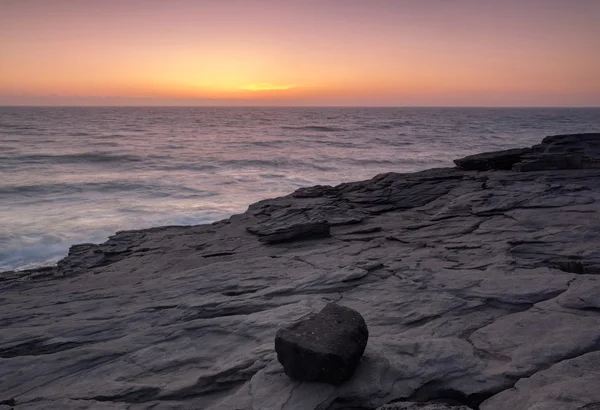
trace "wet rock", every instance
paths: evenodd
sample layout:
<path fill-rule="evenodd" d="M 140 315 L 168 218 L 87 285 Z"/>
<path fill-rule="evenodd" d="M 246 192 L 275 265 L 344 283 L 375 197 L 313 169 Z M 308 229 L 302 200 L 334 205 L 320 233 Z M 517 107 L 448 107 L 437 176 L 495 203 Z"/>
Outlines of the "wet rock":
<path fill-rule="evenodd" d="M 351 378 L 362 356 L 366 346 L 368 337 L 368 329 L 363 317 L 355 310 L 331 303 L 317 314 L 307 319 L 295 323 L 278 330 L 275 340 L 275 349 L 279 360 L 288 376 L 301 381 L 324 382 L 334 384 L 339 384 Z"/>
<path fill-rule="evenodd" d="M 514 164 L 518 163 L 523 157 L 525 155 L 531 152 L 532 150 L 528 148 L 522 149 L 514 149 L 499 151 L 482 153 L 468 156 L 463 158 L 454 160 L 454 163 L 461 168 L 468 170 L 476 170 L 480 171 L 495 170 L 511 170 Z"/>

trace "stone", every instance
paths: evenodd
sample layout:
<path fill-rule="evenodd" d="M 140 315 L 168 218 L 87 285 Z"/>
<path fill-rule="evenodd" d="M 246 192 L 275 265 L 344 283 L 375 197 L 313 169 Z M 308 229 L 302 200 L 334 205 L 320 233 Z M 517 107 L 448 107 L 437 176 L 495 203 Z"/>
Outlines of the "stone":
<path fill-rule="evenodd" d="M 523 157 L 525 155 L 531 152 L 532 150 L 528 148 L 522 149 L 512 149 L 500 151 L 482 153 L 468 156 L 463 158 L 454 160 L 454 163 L 461 168 L 468 170 L 476 170 L 480 171 L 495 170 L 511 170 L 514 164 L 518 163 Z"/>
<path fill-rule="evenodd" d="M 275 348 L 279 362 L 283 365 L 286 374 L 296 380 L 315 382 L 324 382 L 337 385 L 350 379 L 359 363 L 367 344 L 368 336 L 367 326 L 362 316 L 355 310 L 331 303 L 315 315 L 277 330 L 275 341 Z"/>

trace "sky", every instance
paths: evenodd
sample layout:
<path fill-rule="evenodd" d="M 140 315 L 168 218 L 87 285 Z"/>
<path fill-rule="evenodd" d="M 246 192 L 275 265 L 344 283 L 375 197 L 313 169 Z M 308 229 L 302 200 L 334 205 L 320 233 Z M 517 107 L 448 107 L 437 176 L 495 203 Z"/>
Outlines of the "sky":
<path fill-rule="evenodd" d="M 0 0 L 0 105 L 237 105 L 448 106 L 600 106 L 600 0 L 90 0 Z"/>

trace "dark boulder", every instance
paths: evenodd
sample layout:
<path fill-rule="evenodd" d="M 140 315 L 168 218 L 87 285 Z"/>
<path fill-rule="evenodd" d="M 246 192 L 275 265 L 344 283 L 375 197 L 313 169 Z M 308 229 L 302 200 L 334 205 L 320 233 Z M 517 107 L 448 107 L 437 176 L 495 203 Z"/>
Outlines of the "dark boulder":
<path fill-rule="evenodd" d="M 454 160 L 454 163 L 461 168 L 468 170 L 477 170 L 481 171 L 494 170 L 511 170 L 514 164 L 520 162 L 523 157 L 531 152 L 532 150 L 528 148 L 522 149 L 512 149 L 500 151 L 481 153 Z"/>
<path fill-rule="evenodd" d="M 315 315 L 307 319 L 292 324 L 278 330 L 275 339 L 275 348 L 278 359 L 283 366 L 286 374 L 296 380 L 339 384 L 350 379 L 364 352 L 368 338 L 368 329 L 363 317 L 353 309 L 330 303 L 325 308 Z"/>

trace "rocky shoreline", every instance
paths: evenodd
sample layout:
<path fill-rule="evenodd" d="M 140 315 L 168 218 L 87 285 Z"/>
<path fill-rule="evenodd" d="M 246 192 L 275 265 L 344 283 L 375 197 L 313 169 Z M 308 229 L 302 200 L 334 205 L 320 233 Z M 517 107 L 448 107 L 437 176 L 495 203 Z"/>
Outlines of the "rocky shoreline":
<path fill-rule="evenodd" d="M 289 195 L 252 204 L 247 212 L 210 225 L 165 227 L 117 233 L 104 243 L 76 245 L 55 267 L 19 272 L 0 272 L 0 409 L 237 409 L 241 410 L 360 409 L 594 410 L 600 407 L 600 253 L 600 133 L 548 137 L 535 147 L 472 156 L 456 161 L 458 168 L 436 169 L 410 174 L 386 173 L 365 181 L 300 189 Z M 361 312 L 369 328 L 369 342 L 353 378 L 341 384 L 297 382 L 285 375 L 273 349 L 276 329 L 319 311 L 331 301 Z"/>

